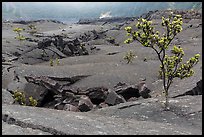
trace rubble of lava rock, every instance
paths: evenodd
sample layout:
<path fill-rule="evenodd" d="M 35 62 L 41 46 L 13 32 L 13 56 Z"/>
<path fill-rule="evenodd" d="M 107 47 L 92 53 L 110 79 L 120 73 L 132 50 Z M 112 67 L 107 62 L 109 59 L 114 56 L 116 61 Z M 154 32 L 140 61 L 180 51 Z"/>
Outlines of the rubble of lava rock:
<path fill-rule="evenodd" d="M 69 86 L 74 83 L 83 78 L 88 77 L 86 76 L 77 76 L 69 78 L 64 78 L 66 77 L 61 78 L 57 77 L 42 76 L 36 77 L 38 76 L 25 76 L 25 78 L 28 82 L 36 84 L 45 88 L 44 92 L 41 92 L 41 96 L 40 94 L 41 99 L 38 99 L 38 107 L 43 107 L 56 109 L 61 110 L 80 112 L 86 112 L 92 110 L 115 105 L 129 101 L 137 100 L 140 97 L 145 99 L 147 98 L 151 98 L 151 94 L 148 94 L 152 91 L 146 87 L 145 82 L 146 81 L 141 81 L 139 84 L 135 85 L 128 85 L 125 83 L 121 83 L 119 82 L 112 90 L 105 87 L 95 87 L 84 89 L 71 89 Z"/>

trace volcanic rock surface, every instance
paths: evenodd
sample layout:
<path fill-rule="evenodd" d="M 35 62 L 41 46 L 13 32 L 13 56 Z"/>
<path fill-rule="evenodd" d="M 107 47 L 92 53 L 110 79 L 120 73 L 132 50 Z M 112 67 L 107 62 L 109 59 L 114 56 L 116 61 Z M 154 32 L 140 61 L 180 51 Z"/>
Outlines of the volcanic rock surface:
<path fill-rule="evenodd" d="M 162 81 L 158 76 L 158 72 L 160 63 L 154 51 L 146 48 L 136 41 L 128 45 L 124 44 L 124 40 L 128 38 L 124 29 L 127 25 L 134 27 L 139 17 L 132 17 L 130 18 L 118 18 L 82 20 L 75 24 L 65 24 L 61 22 L 53 20 L 21 21 L 15 22 L 7 21 L 2 23 L 2 134 L 22 135 L 45 134 L 63 135 L 78 134 L 133 134 L 137 135 L 154 134 L 164 135 L 189 134 L 202 134 L 202 56 L 193 69 L 195 73 L 192 77 L 185 79 L 175 79 L 172 84 L 169 90 L 170 102 L 170 111 L 164 111 L 163 106 L 164 98 L 162 94 Z M 173 14 L 181 14 L 183 17 L 183 31 L 176 36 L 171 45 L 178 45 L 182 47 L 185 53 L 183 60 L 186 61 L 196 54 L 202 55 L 202 13 L 194 11 L 182 11 L 174 10 Z M 37 107 L 24 106 L 13 104 L 14 100 L 12 95 L 15 90 L 24 92 L 27 99 L 31 96 L 35 98 L 38 102 Z M 154 11 L 141 15 L 141 17 L 151 20 L 156 29 L 163 31 L 161 24 L 161 16 L 168 17 L 171 11 Z M 128 50 L 132 50 L 136 57 L 131 64 L 127 64 L 123 58 Z M 17 27 L 24 28 L 21 34 L 27 38 L 23 42 L 15 39 L 16 34 L 12 30 Z M 28 25 L 35 25 L 37 32 L 31 33 Z"/>

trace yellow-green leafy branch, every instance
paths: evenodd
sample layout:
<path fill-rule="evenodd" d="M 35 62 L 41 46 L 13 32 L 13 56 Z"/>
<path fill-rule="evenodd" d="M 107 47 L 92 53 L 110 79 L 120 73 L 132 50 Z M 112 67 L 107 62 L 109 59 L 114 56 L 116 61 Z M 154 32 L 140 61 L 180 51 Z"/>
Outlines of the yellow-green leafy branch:
<path fill-rule="evenodd" d="M 159 73 L 161 74 L 161 78 L 163 79 L 163 85 L 165 92 L 165 96 L 168 97 L 168 92 L 169 88 L 173 81 L 173 78 L 177 77 L 181 79 L 192 76 L 194 72 L 193 73 L 192 67 L 199 61 L 198 59 L 200 55 L 196 53 L 195 57 L 190 58 L 188 62 L 182 64 L 182 57 L 184 56 L 184 52 L 182 48 L 175 45 L 171 51 L 171 53 L 174 55 L 170 56 L 166 55 L 166 51 L 169 47 L 170 44 L 177 34 L 181 32 L 182 30 L 182 25 L 183 23 L 181 15 L 177 15 L 173 17 L 171 15 L 167 18 L 162 17 L 162 21 L 161 25 L 165 28 L 166 32 L 162 36 L 159 31 L 155 31 L 153 26 L 152 25 L 152 21 L 149 21 L 145 19 L 139 19 L 137 24 L 136 25 L 137 31 L 133 31 L 131 27 L 126 27 L 125 30 L 127 31 L 127 35 L 132 37 L 123 42 L 128 44 L 134 41 L 135 40 L 139 42 L 145 47 L 149 47 L 153 49 L 156 53 L 160 62 L 161 62 L 160 69 Z M 168 103 L 167 100 L 166 103 Z"/>

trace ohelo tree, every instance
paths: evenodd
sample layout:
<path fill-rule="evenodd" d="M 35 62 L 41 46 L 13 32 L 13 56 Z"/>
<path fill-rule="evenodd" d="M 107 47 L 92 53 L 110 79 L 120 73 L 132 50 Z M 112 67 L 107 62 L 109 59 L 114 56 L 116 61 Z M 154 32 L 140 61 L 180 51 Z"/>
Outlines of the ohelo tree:
<path fill-rule="evenodd" d="M 182 24 L 183 24 L 181 15 L 175 15 L 171 14 L 168 18 L 162 17 L 162 21 L 161 25 L 165 28 L 164 34 L 160 34 L 160 32 L 155 30 L 155 29 L 152 24 L 152 22 L 142 18 L 143 19 L 138 19 L 138 23 L 136 25 L 136 31 L 133 31 L 132 27 L 126 27 L 125 29 L 127 32 L 127 36 L 132 36 L 123 42 L 128 44 L 134 41 L 138 41 L 142 45 L 149 48 L 153 49 L 157 55 L 160 62 L 161 63 L 159 73 L 163 81 L 163 85 L 165 97 L 165 110 L 169 109 L 168 93 L 170 86 L 172 83 L 174 78 L 176 78 L 176 77 L 181 79 L 192 76 L 195 73 L 192 69 L 195 64 L 199 61 L 199 54 L 197 54 L 193 57 L 190 58 L 186 63 L 182 63 L 184 53 L 183 49 L 179 46 L 174 45 L 169 55 L 167 54 L 167 50 L 169 50 L 169 46 L 170 46 L 172 41 L 175 37 L 176 35 L 182 31 Z"/>

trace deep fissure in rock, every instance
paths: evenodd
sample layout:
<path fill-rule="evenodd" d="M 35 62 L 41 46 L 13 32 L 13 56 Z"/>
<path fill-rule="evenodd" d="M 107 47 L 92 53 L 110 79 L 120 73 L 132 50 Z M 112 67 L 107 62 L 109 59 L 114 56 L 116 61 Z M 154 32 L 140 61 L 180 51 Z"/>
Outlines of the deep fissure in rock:
<path fill-rule="evenodd" d="M 47 127 L 40 125 L 36 125 L 31 123 L 27 123 L 20 120 L 18 120 L 12 117 L 7 114 L 2 114 L 2 120 L 5 122 L 9 124 L 13 124 L 19 126 L 23 128 L 29 128 L 41 130 L 41 131 L 50 133 L 54 135 L 67 135 L 67 134 L 61 131 L 59 131 L 53 128 Z"/>
<path fill-rule="evenodd" d="M 43 99 L 40 103 L 41 104 L 36 105 L 39 107 L 43 107 L 50 102 L 54 101 L 54 95 L 57 95 L 49 90 L 47 90 Z"/>

